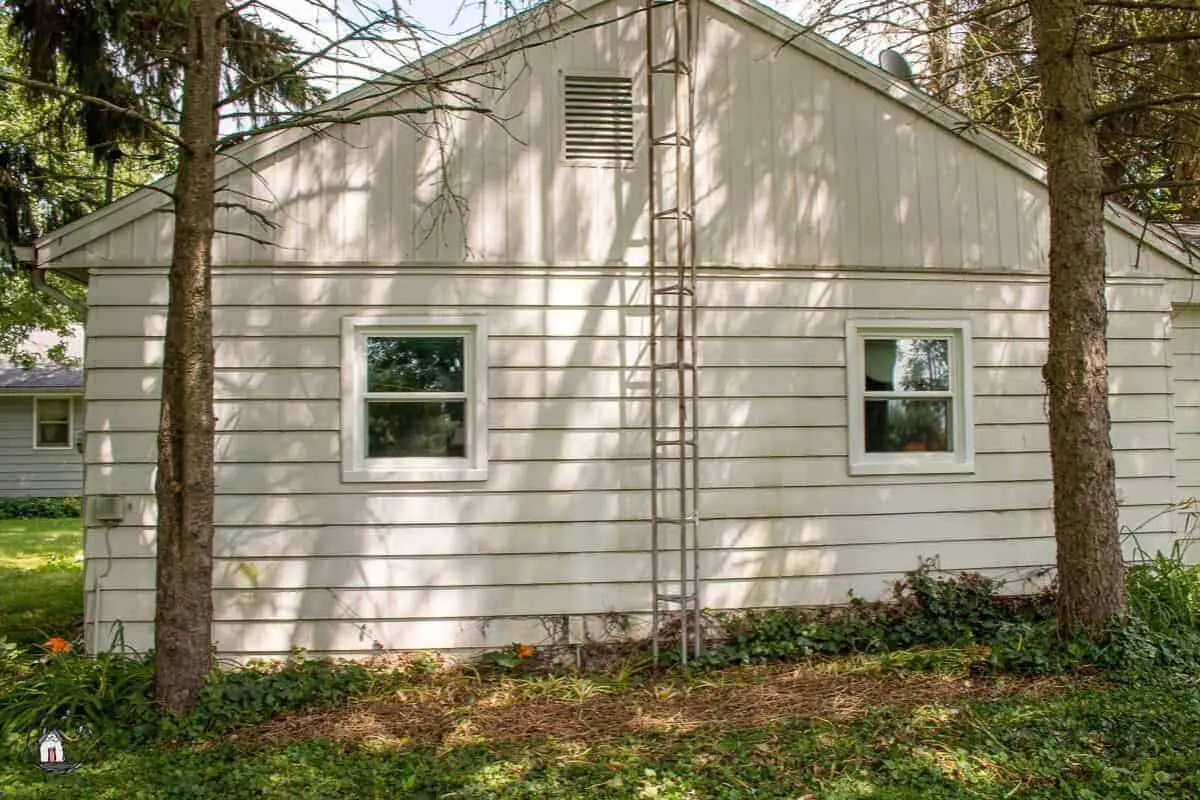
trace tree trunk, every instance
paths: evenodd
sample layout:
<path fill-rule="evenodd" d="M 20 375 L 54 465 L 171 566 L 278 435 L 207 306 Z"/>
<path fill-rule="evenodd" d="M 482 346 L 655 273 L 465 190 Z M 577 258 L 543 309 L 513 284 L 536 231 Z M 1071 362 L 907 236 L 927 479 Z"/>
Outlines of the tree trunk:
<path fill-rule="evenodd" d="M 951 92 L 956 81 L 955 76 L 950 73 L 951 61 L 950 38 L 950 10 L 948 6 L 950 0 L 927 0 L 927 24 L 929 28 L 927 38 L 930 78 L 929 91 L 940 101 L 944 103 L 949 101 Z"/>
<path fill-rule="evenodd" d="M 164 353 L 156 490 L 158 510 L 155 686 L 157 702 L 166 710 L 178 714 L 192 706 L 211 664 L 212 629 L 213 457 L 213 359 L 211 293 L 211 255 L 214 230 L 215 156 L 223 0 L 191 0 L 180 128 L 182 142 L 174 205 L 175 229 L 169 281 L 169 301 Z"/>
<path fill-rule="evenodd" d="M 1109 431 L 1107 346 L 1106 342 L 1105 257 L 1101 160 L 1096 131 L 1088 118 L 1095 105 L 1095 88 L 1084 21 L 1087 15 L 1083 0 L 1030 0 L 1041 85 L 1050 211 L 1050 247 L 1049 352 L 1044 374 L 1049 396 L 1049 418 L 1059 590 L 1059 628 L 1063 634 L 1081 632 L 1097 637 L 1127 615 L 1123 560 L 1119 540 L 1114 466 Z"/>

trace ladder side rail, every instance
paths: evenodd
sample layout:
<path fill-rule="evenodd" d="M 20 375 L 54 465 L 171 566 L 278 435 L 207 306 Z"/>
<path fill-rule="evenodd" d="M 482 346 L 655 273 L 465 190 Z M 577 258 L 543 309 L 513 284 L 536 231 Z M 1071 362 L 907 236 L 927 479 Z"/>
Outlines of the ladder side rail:
<path fill-rule="evenodd" d="M 661 591 L 659 576 L 659 526 L 658 447 L 652 442 L 658 435 L 658 392 L 654 366 L 657 362 L 657 295 L 656 291 L 657 226 L 655 219 L 658 211 L 657 190 L 657 160 L 653 139 L 656 134 L 655 84 L 652 66 L 654 62 L 654 0 L 646 0 L 645 9 L 646 39 L 646 77 L 648 180 L 648 256 L 649 326 L 648 356 L 650 364 L 650 427 L 651 431 L 650 472 L 651 582 L 652 617 L 651 622 L 652 655 L 656 664 L 659 656 L 659 642 L 660 614 L 658 597 Z"/>

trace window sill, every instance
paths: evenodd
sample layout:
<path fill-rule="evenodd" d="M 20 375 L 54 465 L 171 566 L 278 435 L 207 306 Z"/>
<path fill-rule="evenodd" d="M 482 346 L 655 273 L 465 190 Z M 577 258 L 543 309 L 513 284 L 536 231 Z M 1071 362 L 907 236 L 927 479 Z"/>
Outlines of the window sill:
<path fill-rule="evenodd" d="M 909 475 L 932 474 L 962 474 L 975 472 L 973 460 L 963 461 L 917 459 L 913 458 L 853 461 L 848 464 L 850 476 L 871 475 Z"/>
<path fill-rule="evenodd" d="M 447 482 L 484 482 L 488 476 L 487 467 L 449 466 L 445 468 L 429 467 L 411 467 L 343 468 L 342 481 L 346 483 L 424 483 Z"/>

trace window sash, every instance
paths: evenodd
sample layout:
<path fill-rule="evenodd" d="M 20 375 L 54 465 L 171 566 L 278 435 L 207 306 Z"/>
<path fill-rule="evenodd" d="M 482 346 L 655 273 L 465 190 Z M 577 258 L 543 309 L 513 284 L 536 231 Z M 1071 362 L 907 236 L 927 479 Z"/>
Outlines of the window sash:
<path fill-rule="evenodd" d="M 357 352 L 361 354 L 359 392 L 362 436 L 357 457 L 365 464 L 386 463 L 411 466 L 435 466 L 439 464 L 463 464 L 470 460 L 475 436 L 474 425 L 470 424 L 472 413 L 472 376 L 474 343 L 471 333 L 436 331 L 423 331 L 419 329 L 379 330 L 364 327 L 360 332 Z M 464 412 L 466 433 L 464 456 L 371 456 L 368 427 L 370 420 L 370 403 L 418 404 L 431 402 L 461 402 L 465 404 Z M 370 369 L 367 354 L 368 339 L 444 339 L 462 341 L 464 391 L 452 392 L 376 392 L 368 391 Z"/>
<path fill-rule="evenodd" d="M 38 447 L 45 448 L 65 448 L 70 447 L 70 422 L 46 421 L 44 422 L 39 422 L 37 427 Z M 46 435 L 49 430 L 58 430 L 62 428 L 65 432 L 65 436 L 60 439 Z"/>
<path fill-rule="evenodd" d="M 73 447 L 72 437 L 74 424 L 73 415 L 73 398 L 47 398 L 34 398 L 34 418 L 33 445 L 35 449 L 69 449 Z M 62 409 L 61 414 L 52 416 L 46 410 L 58 407 Z M 57 437 L 47 436 L 50 431 L 58 431 L 61 435 Z"/>
<path fill-rule="evenodd" d="M 967 320 L 879 319 L 850 318 L 846 324 L 847 374 L 849 413 L 848 471 L 850 475 L 907 474 L 974 472 L 974 463 L 972 398 L 971 331 Z M 867 449 L 869 407 L 882 401 L 923 401 L 944 403 L 953 421 L 945 450 L 884 451 Z M 947 342 L 948 388 L 935 390 L 868 389 L 866 385 L 869 366 L 867 341 L 938 340 Z"/>
<path fill-rule="evenodd" d="M 342 447 L 343 480 L 354 482 L 475 481 L 487 478 L 486 345 L 486 322 L 482 314 L 450 317 L 348 317 L 343 319 L 343 382 Z M 367 340 L 388 339 L 455 340 L 461 342 L 462 372 L 462 391 L 368 391 L 370 372 Z M 462 403 L 463 446 L 460 455 L 371 455 L 369 432 L 371 406 L 433 403 Z"/>

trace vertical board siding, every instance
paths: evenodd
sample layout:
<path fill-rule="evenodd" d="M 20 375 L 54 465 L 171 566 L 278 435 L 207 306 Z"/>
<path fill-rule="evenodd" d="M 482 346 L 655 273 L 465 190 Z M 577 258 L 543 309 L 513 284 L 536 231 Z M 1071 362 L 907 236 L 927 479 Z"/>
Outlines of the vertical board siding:
<path fill-rule="evenodd" d="M 78 496 L 82 493 L 83 459 L 76 449 L 33 449 L 33 410 L 34 402 L 32 397 L 5 397 L 0 394 L 0 496 Z M 76 396 L 74 403 L 76 432 L 83 429 L 82 400 Z"/>
<path fill-rule="evenodd" d="M 505 92 L 481 98 L 506 124 L 469 114 L 447 119 L 442 143 L 422 136 L 402 121 L 379 117 L 339 127 L 262 157 L 228 177 L 230 203 L 249 201 L 274 227 L 231 209 L 221 209 L 218 227 L 244 235 L 217 237 L 213 256 L 218 264 L 407 264 L 468 262 L 502 264 L 645 264 L 647 206 L 644 48 L 638 16 L 528 50 L 500 65 Z M 705 264 L 1043 271 L 1048 251 L 1046 187 L 905 105 L 711 5 L 705 11 L 698 76 L 696 173 L 698 257 Z M 622 74 L 635 80 L 638 158 L 628 169 L 570 165 L 561 157 L 561 73 L 574 71 Z M 91 241 L 85 229 L 71 235 L 56 263 L 62 266 L 162 265 L 168 262 L 172 224 L 169 213 L 150 213 Z M 1137 272 L 1164 260 L 1113 226 L 1108 227 L 1113 272 Z M 627 12 L 636 0 L 624 0 L 592 11 L 592 17 Z M 442 146 L 451 154 L 446 171 L 438 168 Z"/>
<path fill-rule="evenodd" d="M 528 618 L 569 616 L 568 638 L 598 633 L 586 615 L 627 614 L 639 619 L 648 607 L 648 461 L 644 281 L 637 269 L 603 270 L 414 270 L 409 273 L 220 270 L 215 280 L 217 351 L 217 606 L 224 651 L 238 655 L 280 651 L 279 641 L 329 652 L 366 651 L 375 637 L 390 647 L 495 645 L 543 628 Z M 706 269 L 701 281 L 703 559 L 711 608 L 839 602 L 848 590 L 879 597 L 898 573 L 932 557 L 945 569 L 976 569 L 1019 581 L 1053 563 L 1048 449 L 1039 368 L 1045 357 L 1045 283 L 1037 278 Z M 338 432 L 340 319 L 346 315 L 446 313 L 483 312 L 489 320 L 489 480 L 464 484 L 342 484 Z M 153 464 L 166 281 L 159 275 L 103 271 L 92 278 L 88 352 L 87 483 L 89 494 L 121 494 L 127 503 L 126 519 L 107 536 L 92 526 L 86 539 L 90 575 L 104 574 L 100 630 L 121 619 L 128 634 L 149 630 L 153 599 Z M 966 319 L 972 323 L 977 455 L 974 475 L 848 477 L 844 329 L 850 316 Z M 1111 286 L 1114 433 L 1125 524 L 1140 525 L 1171 498 L 1173 486 L 1166 302 L 1162 282 L 1124 280 Z M 1167 522 L 1148 527 L 1143 542 L 1167 541 Z"/>

